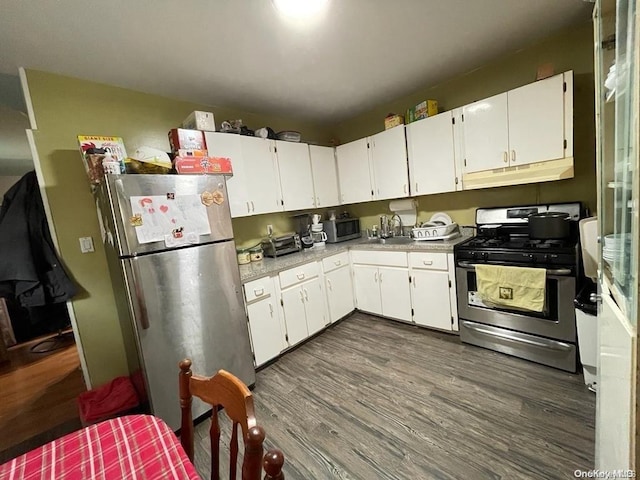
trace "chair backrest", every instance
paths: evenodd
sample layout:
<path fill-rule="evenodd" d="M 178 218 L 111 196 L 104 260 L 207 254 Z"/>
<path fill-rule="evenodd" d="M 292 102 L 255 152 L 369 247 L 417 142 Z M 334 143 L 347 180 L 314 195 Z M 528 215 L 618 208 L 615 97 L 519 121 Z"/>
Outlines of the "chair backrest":
<path fill-rule="evenodd" d="M 247 386 L 236 377 L 228 372 L 220 370 L 212 377 L 195 376 L 191 370 L 192 363 L 188 358 L 179 363 L 180 371 L 179 377 L 180 401 L 182 414 L 181 429 L 181 443 L 189 458 L 193 461 L 194 453 L 193 423 L 191 406 L 193 395 L 212 406 L 212 418 L 210 431 L 212 464 L 211 469 L 211 480 L 219 480 L 220 429 L 218 419 L 218 409 L 223 407 L 233 423 L 230 448 L 230 478 L 235 480 L 238 455 L 238 447 L 237 430 L 241 427 L 244 444 L 244 456 L 242 466 L 242 480 L 261 480 L 263 466 L 266 473 L 264 480 L 285 480 L 281 471 L 284 460 L 283 454 L 278 450 L 271 450 L 263 457 L 263 443 L 265 436 L 264 430 L 257 424 L 254 413 L 253 397 Z"/>

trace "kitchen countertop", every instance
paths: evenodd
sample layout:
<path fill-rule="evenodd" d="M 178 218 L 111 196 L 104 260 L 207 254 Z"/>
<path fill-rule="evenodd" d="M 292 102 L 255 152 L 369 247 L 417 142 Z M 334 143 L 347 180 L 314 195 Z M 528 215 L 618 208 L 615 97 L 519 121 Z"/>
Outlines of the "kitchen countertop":
<path fill-rule="evenodd" d="M 245 283 L 266 276 L 275 275 L 282 271 L 310 262 L 320 260 L 326 257 L 353 249 L 364 250 L 397 251 L 435 251 L 447 253 L 452 253 L 455 245 L 467 240 L 470 236 L 465 235 L 446 241 L 439 240 L 435 241 L 415 241 L 405 244 L 383 244 L 372 242 L 364 238 L 357 239 L 335 244 L 329 244 L 321 248 L 304 249 L 300 252 L 289 254 L 276 258 L 270 258 L 266 257 L 261 261 L 239 266 L 241 281 Z"/>

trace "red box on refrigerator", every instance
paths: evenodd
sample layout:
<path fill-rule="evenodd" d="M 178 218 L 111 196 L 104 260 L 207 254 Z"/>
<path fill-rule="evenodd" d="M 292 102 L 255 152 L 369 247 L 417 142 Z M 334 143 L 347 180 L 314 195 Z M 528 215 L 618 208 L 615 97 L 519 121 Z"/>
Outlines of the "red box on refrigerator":
<path fill-rule="evenodd" d="M 168 136 L 170 145 L 172 152 L 176 152 L 181 149 L 192 150 L 206 150 L 206 144 L 203 132 L 198 130 L 190 130 L 177 128 L 169 131 Z"/>

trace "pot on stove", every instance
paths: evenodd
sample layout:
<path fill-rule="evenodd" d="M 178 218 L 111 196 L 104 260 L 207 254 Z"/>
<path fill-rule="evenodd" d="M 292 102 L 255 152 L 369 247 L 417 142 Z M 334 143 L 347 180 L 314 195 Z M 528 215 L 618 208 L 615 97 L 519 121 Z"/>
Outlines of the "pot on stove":
<path fill-rule="evenodd" d="M 531 239 L 545 240 L 558 239 L 564 239 L 570 237 L 570 214 L 562 212 L 549 212 L 542 212 L 529 215 L 528 220 L 528 232 Z"/>

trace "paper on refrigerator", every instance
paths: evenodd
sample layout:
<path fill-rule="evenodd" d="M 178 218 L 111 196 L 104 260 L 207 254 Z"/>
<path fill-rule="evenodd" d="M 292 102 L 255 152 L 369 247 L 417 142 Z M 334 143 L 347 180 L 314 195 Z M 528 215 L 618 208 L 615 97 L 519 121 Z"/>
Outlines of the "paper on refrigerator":
<path fill-rule="evenodd" d="M 202 204 L 200 195 L 176 195 L 173 199 L 169 199 L 165 196 L 130 196 L 132 215 L 141 217 L 141 224 L 135 227 L 137 239 L 140 244 L 162 241 L 176 231 L 180 231 L 186 234 L 209 235 L 211 231 L 206 206 Z"/>

